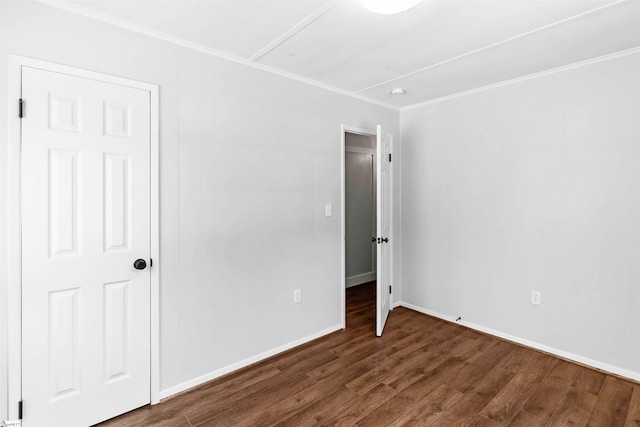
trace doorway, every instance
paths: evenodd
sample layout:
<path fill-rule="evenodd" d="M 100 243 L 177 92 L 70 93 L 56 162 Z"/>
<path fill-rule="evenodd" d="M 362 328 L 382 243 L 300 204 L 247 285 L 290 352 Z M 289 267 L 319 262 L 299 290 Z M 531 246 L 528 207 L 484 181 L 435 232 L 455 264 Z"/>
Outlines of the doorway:
<path fill-rule="evenodd" d="M 342 323 L 346 328 L 346 288 L 349 288 L 349 294 L 352 298 L 361 288 L 364 295 L 374 290 L 376 310 L 375 314 L 376 334 L 381 337 L 391 305 L 391 265 L 392 245 L 391 226 L 392 222 L 391 201 L 391 136 L 384 133 L 381 125 L 374 131 L 342 126 L 342 267 L 343 277 L 342 288 L 343 314 Z"/>
<path fill-rule="evenodd" d="M 377 280 L 376 279 L 376 144 L 376 138 L 372 135 L 365 135 L 345 132 L 345 251 L 346 287 L 348 288 Z"/>

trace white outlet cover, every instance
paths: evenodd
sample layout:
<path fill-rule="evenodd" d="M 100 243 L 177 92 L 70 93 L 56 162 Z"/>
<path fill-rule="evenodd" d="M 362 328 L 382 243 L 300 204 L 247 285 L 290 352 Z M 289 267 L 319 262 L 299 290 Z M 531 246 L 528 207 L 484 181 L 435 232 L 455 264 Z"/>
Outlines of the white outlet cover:
<path fill-rule="evenodd" d="M 300 303 L 301 301 L 301 291 L 300 289 L 296 289 L 295 291 L 294 289 L 294 303 Z"/>
<path fill-rule="evenodd" d="M 327 217 L 331 217 L 332 215 L 332 205 L 330 204 L 326 204 L 325 207 L 325 216 Z"/>

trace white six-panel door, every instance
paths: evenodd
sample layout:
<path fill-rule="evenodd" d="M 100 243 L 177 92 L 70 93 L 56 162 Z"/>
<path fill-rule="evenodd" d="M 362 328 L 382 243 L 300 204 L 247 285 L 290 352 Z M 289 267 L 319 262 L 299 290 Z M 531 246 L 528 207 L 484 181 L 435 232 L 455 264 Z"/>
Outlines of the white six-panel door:
<path fill-rule="evenodd" d="M 150 96 L 147 91 L 25 67 L 22 73 L 22 97 L 25 103 L 25 116 L 22 121 L 22 396 L 24 403 L 23 426 L 87 426 L 115 416 L 150 402 L 150 267 L 139 270 L 132 267 L 136 258 L 150 262 Z"/>
<path fill-rule="evenodd" d="M 391 150 L 391 135 L 384 134 L 382 126 L 377 125 L 377 204 L 376 208 L 377 232 L 378 241 L 377 248 L 377 301 L 376 326 L 377 336 L 381 336 L 390 310 L 391 262 L 391 182 L 391 163 L 389 157 Z"/>

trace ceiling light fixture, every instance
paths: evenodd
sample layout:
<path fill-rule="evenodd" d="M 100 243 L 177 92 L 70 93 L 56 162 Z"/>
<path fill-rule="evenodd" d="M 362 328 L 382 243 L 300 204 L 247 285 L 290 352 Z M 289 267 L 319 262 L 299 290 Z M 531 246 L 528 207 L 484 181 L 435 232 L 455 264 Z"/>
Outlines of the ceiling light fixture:
<path fill-rule="evenodd" d="M 367 9 L 372 12 L 380 14 L 395 14 L 403 12 L 417 5 L 421 0 L 360 0 L 361 4 Z"/>
<path fill-rule="evenodd" d="M 391 91 L 392 96 L 393 95 L 404 95 L 406 93 L 404 89 L 402 88 L 396 88 Z"/>

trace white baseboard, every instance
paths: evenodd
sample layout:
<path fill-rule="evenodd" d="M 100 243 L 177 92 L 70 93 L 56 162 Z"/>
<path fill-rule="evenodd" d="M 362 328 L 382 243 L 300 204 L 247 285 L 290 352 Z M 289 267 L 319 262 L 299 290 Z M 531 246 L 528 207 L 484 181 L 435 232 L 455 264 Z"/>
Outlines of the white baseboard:
<path fill-rule="evenodd" d="M 636 381 L 640 381 L 640 373 L 632 371 L 595 360 L 552 347 L 499 331 L 470 322 L 462 320 L 456 322 L 456 317 L 450 316 L 411 304 L 404 302 L 400 302 L 397 306 L 402 306 L 443 320 L 462 325 L 469 328 L 535 349 L 566 359 L 604 371 Z"/>
<path fill-rule="evenodd" d="M 376 271 L 348 277 L 345 279 L 346 287 L 347 288 L 355 286 L 376 280 Z"/>
<path fill-rule="evenodd" d="M 338 324 L 309 336 L 296 340 L 275 348 L 232 364 L 169 388 L 160 392 L 160 399 L 164 399 L 173 395 L 197 386 L 226 374 L 242 368 L 295 347 L 321 337 L 329 334 L 338 330 L 343 329 L 343 325 Z"/>

